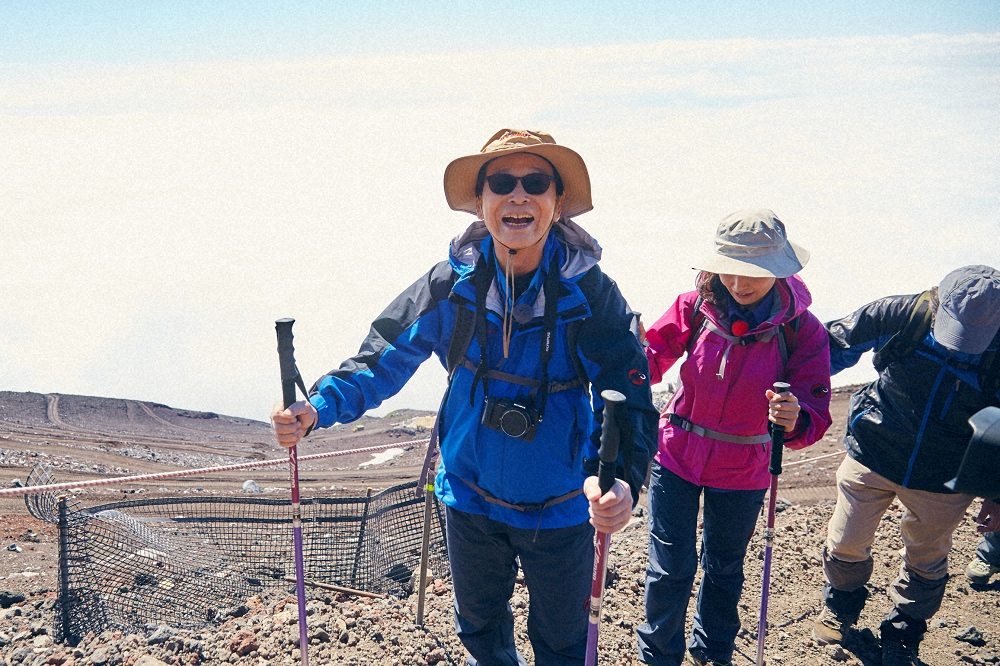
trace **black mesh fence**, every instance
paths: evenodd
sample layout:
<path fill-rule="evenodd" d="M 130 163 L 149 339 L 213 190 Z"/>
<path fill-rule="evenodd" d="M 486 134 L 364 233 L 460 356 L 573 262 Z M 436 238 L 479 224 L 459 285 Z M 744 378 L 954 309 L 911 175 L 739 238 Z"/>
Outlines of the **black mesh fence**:
<path fill-rule="evenodd" d="M 138 633 L 150 625 L 166 624 L 179 628 L 198 628 L 226 618 L 229 610 L 267 589 L 294 587 L 295 576 L 291 506 L 288 500 L 245 497 L 187 497 L 129 500 L 81 508 L 75 500 L 33 500 L 40 517 L 60 524 L 60 588 L 56 622 L 62 639 L 73 644 L 88 633 L 116 629 Z M 303 551 L 306 581 L 402 597 L 412 591 L 420 558 L 425 500 L 417 497 L 415 481 L 361 497 L 320 497 L 301 500 Z M 440 570 L 445 564 L 442 510 L 434 499 L 430 535 L 433 570 Z"/>

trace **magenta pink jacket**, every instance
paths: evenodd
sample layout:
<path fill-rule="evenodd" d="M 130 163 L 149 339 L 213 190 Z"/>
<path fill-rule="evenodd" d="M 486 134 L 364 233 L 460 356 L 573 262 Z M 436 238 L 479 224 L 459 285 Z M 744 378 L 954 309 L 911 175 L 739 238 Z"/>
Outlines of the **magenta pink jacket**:
<path fill-rule="evenodd" d="M 681 385 L 660 418 L 657 462 L 694 485 L 737 490 L 763 489 L 770 485 L 768 444 L 736 444 L 700 436 L 668 423 L 666 416 L 672 412 L 708 429 L 732 435 L 747 436 L 767 433 L 768 402 L 765 393 L 776 380 L 787 381 L 802 408 L 795 429 L 786 434 L 785 446 L 797 450 L 819 441 L 830 425 L 830 359 L 828 335 L 821 322 L 807 310 L 812 298 L 802 279 L 794 276 L 776 281 L 776 293 L 781 305 L 768 321 L 747 332 L 746 337 L 765 332 L 800 315 L 797 331 L 788 335 L 791 340 L 787 365 L 783 365 L 777 337 L 781 331 L 766 341 L 757 341 L 744 345 L 734 344 L 703 326 L 680 370 Z M 661 382 L 663 375 L 688 350 L 693 310 L 698 294 L 691 292 L 680 295 L 672 306 L 647 332 L 651 384 Z M 700 307 L 706 318 L 728 334 L 728 326 L 720 322 L 719 311 L 705 300 Z M 730 347 L 722 380 L 717 375 L 727 348 Z"/>

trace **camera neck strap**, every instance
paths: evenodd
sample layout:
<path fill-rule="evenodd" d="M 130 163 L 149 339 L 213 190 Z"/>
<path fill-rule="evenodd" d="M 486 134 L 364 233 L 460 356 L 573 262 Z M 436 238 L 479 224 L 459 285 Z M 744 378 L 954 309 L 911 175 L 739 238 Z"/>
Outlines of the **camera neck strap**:
<path fill-rule="evenodd" d="M 501 378 L 511 383 L 530 385 L 536 382 L 510 381 L 517 376 L 490 370 L 487 340 L 487 311 L 486 304 L 488 293 L 496 275 L 495 263 L 492 257 L 485 254 L 480 257 L 476 267 L 476 319 L 475 334 L 480 350 L 480 362 L 476 368 L 470 392 L 470 405 L 474 404 L 475 394 L 478 383 L 482 380 L 484 403 L 489 399 L 488 384 L 491 376 Z M 531 392 L 537 392 L 537 409 L 539 422 L 542 420 L 549 390 L 549 364 L 554 350 L 560 280 L 558 255 L 554 255 L 544 279 L 543 290 L 545 298 L 540 355 L 542 378 Z M 506 298 L 513 299 L 514 293 L 506 293 Z"/>
<path fill-rule="evenodd" d="M 554 253 L 543 286 L 545 301 L 543 319 L 543 332 L 540 355 L 540 361 L 542 369 L 542 382 L 539 390 L 538 419 L 540 423 L 544 414 L 549 385 L 549 366 L 555 343 L 555 332 L 557 317 L 557 305 L 559 293 L 559 264 L 558 255 Z"/>

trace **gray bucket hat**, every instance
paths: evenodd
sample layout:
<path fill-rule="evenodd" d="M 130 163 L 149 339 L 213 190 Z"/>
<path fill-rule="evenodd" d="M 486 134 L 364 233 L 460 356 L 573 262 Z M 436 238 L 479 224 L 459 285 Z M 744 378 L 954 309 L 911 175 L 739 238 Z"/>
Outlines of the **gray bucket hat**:
<path fill-rule="evenodd" d="M 718 274 L 727 274 L 751 277 L 766 277 L 785 278 L 798 273 L 809 260 L 809 252 L 788 240 L 784 224 L 778 219 L 773 211 L 766 209 L 748 209 L 735 212 L 723 219 L 716 231 L 714 252 L 706 256 L 693 267 L 697 269 Z"/>
<path fill-rule="evenodd" d="M 938 288 L 939 305 L 936 314 L 933 329 L 936 341 L 952 350 L 972 354 L 980 354 L 986 350 L 1000 329 L 1000 272 L 986 265 L 971 265 L 954 270 L 944 277 Z"/>

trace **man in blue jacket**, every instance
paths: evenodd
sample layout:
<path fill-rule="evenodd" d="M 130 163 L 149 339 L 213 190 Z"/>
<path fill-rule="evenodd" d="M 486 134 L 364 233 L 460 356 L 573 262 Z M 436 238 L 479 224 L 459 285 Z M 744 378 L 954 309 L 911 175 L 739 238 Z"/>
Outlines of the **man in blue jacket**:
<path fill-rule="evenodd" d="M 353 421 L 397 392 L 432 353 L 450 370 L 449 384 L 439 415 L 441 459 L 434 490 L 446 508 L 446 531 L 455 598 L 456 630 L 475 665 L 505 666 L 525 663 L 515 646 L 510 605 L 518 563 L 523 570 L 530 597 L 528 632 L 536 665 L 583 664 L 587 630 L 586 608 L 592 571 L 594 527 L 610 534 L 626 525 L 643 482 L 655 435 L 657 413 L 652 404 L 644 351 L 631 329 L 635 317 L 615 284 L 598 268 L 601 246 L 570 218 L 592 209 L 589 175 L 581 156 L 540 131 L 501 130 L 477 153 L 453 160 L 445 170 L 444 189 L 450 208 L 474 214 L 478 220 L 452 242 L 449 259 L 438 264 L 402 294 L 376 319 L 358 354 L 318 380 L 306 400 L 271 415 L 279 444 L 293 446 L 312 428 Z M 617 483 L 602 497 L 595 476 L 602 404 L 600 392 L 614 388 L 627 398 Z"/>
<path fill-rule="evenodd" d="M 829 323 L 832 373 L 854 365 L 865 351 L 876 351 L 877 379 L 852 395 L 845 445 L 848 454 L 837 473 L 838 497 L 823 553 L 824 574 L 823 609 L 814 625 L 813 638 L 820 643 L 841 642 L 851 625 L 856 622 L 868 596 L 867 583 L 873 571 L 872 544 L 881 517 L 895 498 L 905 507 L 899 528 L 904 545 L 902 572 L 887 590 L 894 606 L 880 627 L 883 666 L 917 666 L 919 645 L 930 619 L 940 607 L 948 577 L 948 557 L 955 531 L 975 497 L 950 491 L 944 484 L 956 476 L 973 432 L 968 419 L 984 407 L 1000 405 L 999 351 L 1000 340 L 1000 270 L 976 264 L 951 271 L 930 294 L 883 297 L 846 317 Z M 985 499 L 980 517 L 995 531 L 1000 504 Z M 933 323 L 920 327 L 922 308 L 927 308 Z"/>

